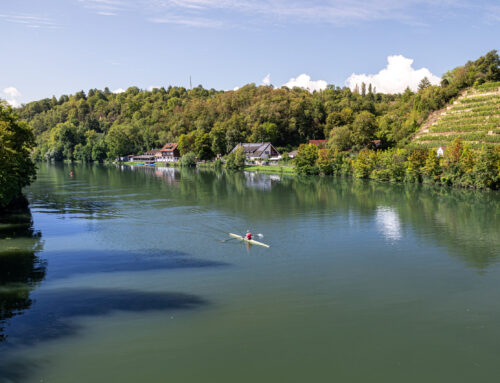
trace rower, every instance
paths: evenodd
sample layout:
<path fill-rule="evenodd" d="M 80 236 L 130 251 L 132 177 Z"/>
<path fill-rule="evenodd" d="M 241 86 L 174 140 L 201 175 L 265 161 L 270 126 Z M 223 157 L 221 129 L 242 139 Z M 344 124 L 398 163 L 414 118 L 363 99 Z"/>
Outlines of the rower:
<path fill-rule="evenodd" d="M 247 240 L 252 240 L 252 235 L 248 229 L 246 235 L 247 236 L 245 236 Z"/>

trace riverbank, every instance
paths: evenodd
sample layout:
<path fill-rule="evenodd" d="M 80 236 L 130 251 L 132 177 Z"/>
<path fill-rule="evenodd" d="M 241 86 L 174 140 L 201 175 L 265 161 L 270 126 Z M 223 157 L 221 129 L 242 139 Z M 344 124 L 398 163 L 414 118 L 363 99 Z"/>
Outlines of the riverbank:
<path fill-rule="evenodd" d="M 294 175 L 295 173 L 295 168 L 292 166 L 287 166 L 275 165 L 271 166 L 269 165 L 265 166 L 265 165 L 260 166 L 252 165 L 248 165 L 250 166 L 245 166 L 244 170 L 246 171 L 253 172 L 265 173 L 276 174 L 287 174 Z"/>
<path fill-rule="evenodd" d="M 255 165 L 248 165 L 243 168 L 244 171 L 264 173 L 273 174 L 284 174 L 295 175 L 295 168 L 290 165 L 263 165 L 259 166 Z M 210 169 L 216 168 L 215 162 L 209 162 L 201 163 L 201 162 L 197 164 L 197 168 Z M 174 163 L 155 163 L 154 166 L 157 167 L 179 167 L 181 166 L 179 162 Z M 149 167 L 154 165 L 147 165 L 143 163 L 131 162 L 122 162 L 118 164 L 130 166 L 140 166 Z"/>

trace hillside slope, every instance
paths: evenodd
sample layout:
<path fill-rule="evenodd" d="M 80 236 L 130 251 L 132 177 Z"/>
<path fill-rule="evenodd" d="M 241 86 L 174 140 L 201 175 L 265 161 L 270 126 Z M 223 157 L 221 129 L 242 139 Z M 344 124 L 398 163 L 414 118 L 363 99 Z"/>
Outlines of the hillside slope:
<path fill-rule="evenodd" d="M 456 138 L 460 136 L 464 143 L 470 144 L 474 149 L 484 145 L 491 146 L 500 145 L 500 81 L 466 89 L 457 99 L 446 107 L 431 114 L 427 120 L 415 136 L 411 146 L 420 147 L 434 147 L 445 146 Z"/>

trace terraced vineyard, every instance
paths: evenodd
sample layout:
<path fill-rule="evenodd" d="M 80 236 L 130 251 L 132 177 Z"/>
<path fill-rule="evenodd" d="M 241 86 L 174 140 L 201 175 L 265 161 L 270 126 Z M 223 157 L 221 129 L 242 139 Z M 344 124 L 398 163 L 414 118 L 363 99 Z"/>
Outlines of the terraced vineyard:
<path fill-rule="evenodd" d="M 494 83 L 487 83 L 467 90 L 456 100 L 446 108 L 432 114 L 416 135 L 411 146 L 420 147 L 433 147 L 445 146 L 456 138 L 461 137 L 464 143 L 470 144 L 474 149 L 484 145 L 491 146 L 500 145 L 500 82 Z"/>

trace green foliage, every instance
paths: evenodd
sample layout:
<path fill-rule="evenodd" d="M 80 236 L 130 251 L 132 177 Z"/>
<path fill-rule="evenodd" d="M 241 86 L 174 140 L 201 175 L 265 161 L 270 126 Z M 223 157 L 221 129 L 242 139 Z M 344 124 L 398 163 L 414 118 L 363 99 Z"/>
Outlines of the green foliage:
<path fill-rule="evenodd" d="M 13 112 L 11 107 L 0 101 L 0 209 L 9 204 L 13 198 L 20 194 L 22 188 L 30 184 L 35 176 L 35 166 L 30 156 L 30 150 L 34 145 L 34 138 L 32 130 L 30 126 L 24 122 L 19 120 L 19 117 Z"/>
<path fill-rule="evenodd" d="M 211 160 L 214 156 L 211 147 L 212 147 L 210 135 L 207 133 L 201 133 L 196 137 L 194 147 L 195 145 L 195 152 L 199 160 Z"/>
<path fill-rule="evenodd" d="M 439 157 L 437 157 L 435 150 L 428 150 L 424 165 L 422 169 L 422 173 L 426 182 L 435 183 L 439 182 L 442 171 Z"/>
<path fill-rule="evenodd" d="M 223 155 L 227 153 L 226 133 L 224 127 L 218 121 L 214 126 L 210 133 L 211 145 L 212 152 L 217 155 L 218 154 Z"/>
<path fill-rule="evenodd" d="M 349 125 L 344 125 L 332 131 L 331 139 L 329 141 L 330 146 L 340 151 L 348 149 L 353 146 L 353 142 L 352 138 L 351 129 Z"/>
<path fill-rule="evenodd" d="M 319 157 L 319 149 L 314 145 L 308 144 L 304 144 L 299 146 L 298 152 L 296 157 L 293 162 L 294 162 L 296 173 L 302 175 L 310 175 L 319 173 L 319 169 L 316 163 Z"/>
<path fill-rule="evenodd" d="M 372 172 L 377 165 L 378 160 L 378 156 L 376 152 L 368 149 L 364 149 L 359 152 L 356 158 L 353 162 L 353 173 L 354 177 L 359 178 L 369 178 Z"/>
<path fill-rule="evenodd" d="M 243 147 L 240 146 L 226 156 L 226 163 L 225 165 L 227 169 L 232 170 L 239 170 L 243 169 L 245 165 L 246 155 L 245 155 Z"/>
<path fill-rule="evenodd" d="M 316 161 L 316 165 L 318 169 L 320 174 L 327 175 L 333 175 L 334 173 L 334 152 L 331 150 L 323 149 L 318 151 L 318 157 Z"/>
<path fill-rule="evenodd" d="M 194 131 L 188 134 L 183 134 L 179 137 L 178 144 L 178 148 L 181 156 L 183 156 L 188 153 L 196 150 L 195 147 L 196 134 Z"/>
<path fill-rule="evenodd" d="M 427 151 L 423 149 L 414 149 L 409 152 L 406 164 L 406 180 L 410 182 L 414 182 L 418 183 L 422 181 L 422 177 L 423 175 L 422 171 L 426 161 L 427 155 Z"/>
<path fill-rule="evenodd" d="M 195 167 L 196 165 L 196 157 L 195 153 L 191 152 L 188 152 L 182 156 L 180 162 L 181 166 L 186 167 Z"/>
<path fill-rule="evenodd" d="M 363 111 L 357 115 L 352 124 L 352 133 L 351 135 L 353 144 L 360 147 L 368 145 L 374 137 L 377 126 L 375 116 L 371 113 L 367 111 Z"/>
<path fill-rule="evenodd" d="M 499 57 L 495 50 L 476 60 L 454 69 L 446 74 L 441 86 L 433 86 L 424 80 L 416 94 L 410 90 L 394 95 L 377 93 L 368 83 L 353 93 L 350 89 L 330 86 L 323 91 L 311 93 L 306 90 L 247 85 L 236 91 L 220 91 L 197 88 L 189 90 L 179 86 L 145 91 L 132 87 L 119 94 L 93 89 L 73 95 L 62 95 L 57 101 L 54 97 L 30 103 L 19 109 L 20 117 L 33 126 L 38 146 L 34 152 L 37 159 L 47 158 L 57 160 L 76 158 L 85 161 L 96 161 L 131 154 L 137 154 L 162 146 L 167 142 L 178 142 L 181 156 L 193 150 L 200 158 L 229 153 L 239 142 L 270 141 L 277 147 L 286 147 L 288 151 L 312 139 L 329 139 L 332 148 L 340 151 L 352 148 L 358 150 L 370 145 L 370 140 L 381 139 L 383 147 L 401 147 L 408 144 L 414 134 L 430 113 L 456 97 L 466 87 L 474 86 L 482 91 L 496 89 L 489 84 L 500 81 Z M 474 114 L 467 125 L 481 124 L 480 117 L 492 116 L 492 111 L 498 111 L 498 105 L 490 99 L 480 106 L 473 103 L 461 105 L 465 114 L 473 106 Z M 479 147 L 484 143 L 498 142 L 496 137 L 485 137 L 469 144 Z M 88 132 L 95 132 L 96 136 L 89 140 Z M 430 145 L 425 141 L 419 141 L 423 148 Z M 209 135 L 209 149 L 205 134 Z"/>

